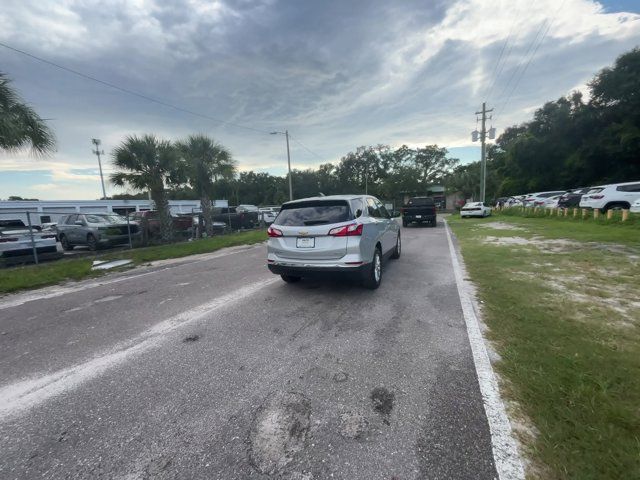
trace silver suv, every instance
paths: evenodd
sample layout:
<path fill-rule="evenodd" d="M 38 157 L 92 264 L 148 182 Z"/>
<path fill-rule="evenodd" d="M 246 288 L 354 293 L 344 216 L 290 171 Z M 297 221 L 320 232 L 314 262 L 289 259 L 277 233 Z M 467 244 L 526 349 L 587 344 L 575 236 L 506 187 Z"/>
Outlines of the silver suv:
<path fill-rule="evenodd" d="M 301 277 L 315 276 L 329 272 L 347 273 L 360 279 L 367 288 L 374 289 L 381 284 L 383 260 L 388 257 L 396 259 L 400 257 L 401 249 L 400 227 L 392 218 L 379 200 L 371 196 L 355 195 L 337 195 L 296 200 L 284 204 L 280 212 L 268 230 L 268 247 L 267 260 L 270 271 L 281 276 L 284 281 L 290 283 L 299 281 Z"/>
<path fill-rule="evenodd" d="M 88 213 L 86 214 L 73 214 L 60 218 L 56 228 L 59 240 L 64 250 L 71 250 L 78 245 L 86 245 L 91 250 L 96 250 L 102 246 L 124 244 L 129 242 L 129 230 L 133 239 L 137 240 L 140 236 L 140 231 L 138 223 L 130 221 L 127 226 L 127 219 L 119 215 L 111 213 Z"/>

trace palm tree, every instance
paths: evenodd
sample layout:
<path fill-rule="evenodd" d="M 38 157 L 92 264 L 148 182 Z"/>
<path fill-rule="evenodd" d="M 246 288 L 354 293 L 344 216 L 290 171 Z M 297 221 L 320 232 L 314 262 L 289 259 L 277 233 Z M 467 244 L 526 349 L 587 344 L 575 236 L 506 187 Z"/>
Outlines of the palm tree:
<path fill-rule="evenodd" d="M 10 151 L 19 150 L 30 146 L 33 153 L 40 155 L 51 153 L 55 146 L 55 137 L 51 130 L 33 109 L 24 102 L 10 84 L 10 80 L 4 74 L 0 73 L 0 151 Z"/>
<path fill-rule="evenodd" d="M 141 137 L 135 136 L 128 136 L 124 142 L 113 151 L 113 163 L 118 171 L 110 175 L 110 179 L 113 184 L 119 186 L 129 185 L 136 190 L 148 190 L 155 205 L 160 222 L 161 241 L 166 242 L 171 241 L 173 237 L 172 226 L 167 194 L 165 189 L 166 185 L 174 185 L 178 183 L 179 171 L 179 158 L 175 147 L 168 141 L 161 140 L 152 135 L 145 135 Z"/>
<path fill-rule="evenodd" d="M 226 148 L 209 137 L 202 134 L 191 135 L 185 140 L 175 143 L 180 155 L 184 161 L 184 173 L 186 181 L 194 190 L 199 197 L 206 230 L 208 237 L 213 233 L 211 199 L 213 188 L 213 183 L 220 178 L 229 178 L 233 176 L 236 168 L 230 152 Z"/>

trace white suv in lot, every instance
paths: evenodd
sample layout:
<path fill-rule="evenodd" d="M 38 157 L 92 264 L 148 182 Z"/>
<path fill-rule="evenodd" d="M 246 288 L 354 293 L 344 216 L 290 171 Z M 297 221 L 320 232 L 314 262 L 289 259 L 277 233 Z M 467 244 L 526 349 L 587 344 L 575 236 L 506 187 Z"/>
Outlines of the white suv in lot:
<path fill-rule="evenodd" d="M 285 203 L 275 220 L 268 229 L 267 266 L 272 273 L 280 275 L 286 283 L 296 282 L 305 277 L 339 273 L 350 274 L 363 282 L 365 287 L 375 289 L 380 285 L 384 258 L 399 258 L 401 251 L 400 225 L 391 216 L 382 203 L 374 197 L 362 195 L 337 195 L 333 196 L 306 198 Z"/>
<path fill-rule="evenodd" d="M 630 209 L 631 205 L 638 199 L 640 199 L 640 181 L 630 182 L 593 187 L 587 194 L 583 195 L 579 204 L 581 208 L 599 209 L 604 212 L 610 209 Z"/>

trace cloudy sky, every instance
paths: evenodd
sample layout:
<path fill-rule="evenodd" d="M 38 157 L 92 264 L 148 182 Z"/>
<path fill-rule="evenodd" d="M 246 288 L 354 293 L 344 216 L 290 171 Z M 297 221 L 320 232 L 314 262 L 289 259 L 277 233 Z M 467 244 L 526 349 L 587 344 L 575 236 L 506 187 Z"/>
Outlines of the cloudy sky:
<path fill-rule="evenodd" d="M 203 118 L 118 91 L 0 46 L 0 70 L 12 77 L 15 88 L 50 124 L 57 136 L 57 152 L 46 158 L 34 158 L 26 154 L 0 154 L 0 198 L 17 195 L 49 199 L 89 199 L 101 196 L 96 158 L 91 153 L 91 138 L 101 138 L 107 154 L 105 172 L 111 172 L 109 153 L 126 135 L 152 133 L 171 140 L 196 132 L 207 133 L 231 149 L 241 168 L 283 174 L 286 167 L 285 140 L 268 132 L 289 129 L 293 139 L 291 146 L 293 167 L 306 169 L 328 161 L 334 162 L 357 146 L 378 143 L 420 145 L 436 143 L 450 149 L 451 155 L 468 162 L 479 158 L 478 148 L 469 140 L 476 123 L 475 112 L 484 100 L 495 109 L 493 124 L 499 132 L 507 126 L 527 120 L 538 105 L 583 87 L 598 69 L 611 64 L 618 55 L 640 44 L 640 3 L 636 0 L 495 0 L 491 2 L 476 0 L 285 0 L 3 0 L 0 12 L 0 42 L 46 60 L 152 98 L 210 117 Z M 118 190 L 107 184 L 107 194 Z"/>

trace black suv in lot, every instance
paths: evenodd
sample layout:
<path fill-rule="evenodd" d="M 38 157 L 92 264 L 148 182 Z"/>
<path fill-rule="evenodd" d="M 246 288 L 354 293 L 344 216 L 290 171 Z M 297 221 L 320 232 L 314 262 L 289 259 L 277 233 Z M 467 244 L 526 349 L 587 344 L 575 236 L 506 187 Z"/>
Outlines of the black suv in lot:
<path fill-rule="evenodd" d="M 581 188 L 570 190 L 560 196 L 558 200 L 558 208 L 569 208 L 578 207 L 582 196 L 588 192 L 592 188 L 588 187 L 584 187 L 586 188 Z"/>

